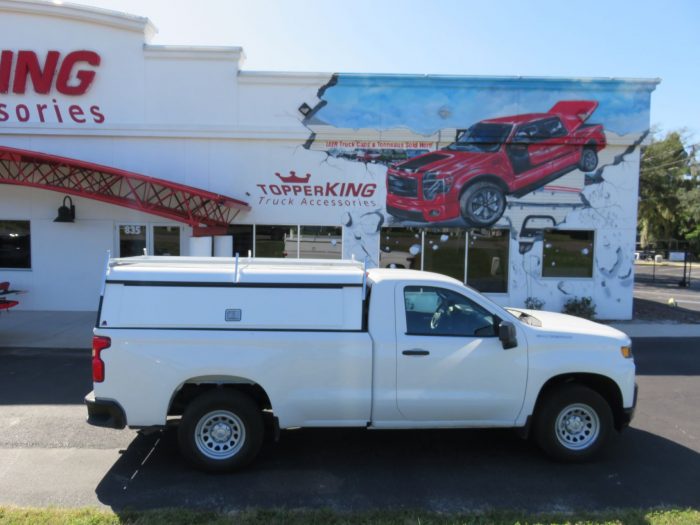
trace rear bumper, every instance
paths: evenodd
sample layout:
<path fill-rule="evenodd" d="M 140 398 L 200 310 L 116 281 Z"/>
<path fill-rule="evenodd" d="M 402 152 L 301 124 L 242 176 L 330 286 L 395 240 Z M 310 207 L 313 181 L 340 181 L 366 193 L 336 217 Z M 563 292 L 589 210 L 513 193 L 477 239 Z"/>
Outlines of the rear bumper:
<path fill-rule="evenodd" d="M 638 386 L 639 385 L 635 384 L 633 403 L 631 407 L 623 409 L 621 425 L 621 428 L 626 428 L 631 422 L 635 414 L 637 402 Z"/>
<path fill-rule="evenodd" d="M 88 415 L 87 421 L 90 425 L 107 428 L 122 429 L 126 427 L 126 417 L 123 408 L 116 401 L 105 399 L 95 399 L 94 392 L 90 392 L 85 398 L 85 403 L 87 407 Z"/>

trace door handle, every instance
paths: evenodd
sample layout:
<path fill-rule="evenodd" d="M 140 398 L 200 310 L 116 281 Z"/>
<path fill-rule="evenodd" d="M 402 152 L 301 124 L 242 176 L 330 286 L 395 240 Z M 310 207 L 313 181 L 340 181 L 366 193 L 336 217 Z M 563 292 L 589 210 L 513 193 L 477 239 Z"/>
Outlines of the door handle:
<path fill-rule="evenodd" d="M 429 351 L 421 349 L 412 349 L 410 350 L 404 350 L 401 354 L 408 356 L 423 356 L 428 355 L 431 353 Z"/>

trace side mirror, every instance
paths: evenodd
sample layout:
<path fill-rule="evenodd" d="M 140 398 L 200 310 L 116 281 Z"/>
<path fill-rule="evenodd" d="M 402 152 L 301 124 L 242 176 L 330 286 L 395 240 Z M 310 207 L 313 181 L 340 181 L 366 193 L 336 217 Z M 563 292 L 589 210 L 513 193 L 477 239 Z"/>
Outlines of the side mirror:
<path fill-rule="evenodd" d="M 516 347 L 518 345 L 515 326 L 510 322 L 506 321 L 502 321 L 499 325 L 498 333 L 499 339 L 502 343 L 504 349 L 508 349 Z"/>

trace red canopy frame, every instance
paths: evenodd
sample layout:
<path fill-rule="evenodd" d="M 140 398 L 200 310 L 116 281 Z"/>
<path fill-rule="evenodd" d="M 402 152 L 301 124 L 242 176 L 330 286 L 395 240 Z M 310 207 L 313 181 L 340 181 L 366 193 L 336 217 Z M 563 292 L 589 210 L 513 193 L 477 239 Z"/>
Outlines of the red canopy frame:
<path fill-rule="evenodd" d="M 115 168 L 48 154 L 0 146 L 0 184 L 10 184 L 50 190 L 104 202 L 148 213 L 187 224 L 196 229 L 200 234 L 204 226 L 219 230 L 226 228 L 241 211 L 250 209 L 248 204 L 237 199 L 165 180 L 129 172 Z"/>

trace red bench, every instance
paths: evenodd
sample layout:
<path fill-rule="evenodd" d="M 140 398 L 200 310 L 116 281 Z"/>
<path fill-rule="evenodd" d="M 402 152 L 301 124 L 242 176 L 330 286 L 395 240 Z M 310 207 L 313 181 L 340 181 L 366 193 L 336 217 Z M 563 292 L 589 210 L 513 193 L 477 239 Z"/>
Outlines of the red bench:
<path fill-rule="evenodd" d="M 17 306 L 20 302 L 13 300 L 8 300 L 0 296 L 0 311 L 5 310 L 9 311 L 10 308 Z M 11 293 L 15 292 L 10 290 L 10 282 L 0 282 L 0 295 L 5 295 Z"/>
<path fill-rule="evenodd" d="M 13 307 L 18 305 L 19 303 L 18 301 L 10 300 L 0 300 L 0 311 L 4 310 L 8 310 Z"/>

